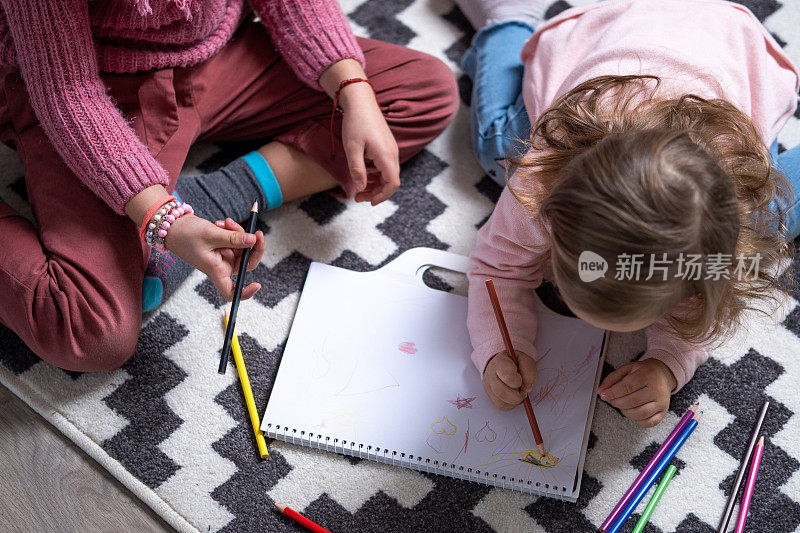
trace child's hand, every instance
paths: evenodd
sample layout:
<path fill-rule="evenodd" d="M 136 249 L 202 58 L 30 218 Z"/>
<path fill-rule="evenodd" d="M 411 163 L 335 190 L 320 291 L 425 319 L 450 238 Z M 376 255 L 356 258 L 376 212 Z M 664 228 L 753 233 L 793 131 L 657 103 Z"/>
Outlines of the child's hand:
<path fill-rule="evenodd" d="M 252 270 L 258 265 L 265 249 L 265 243 L 262 231 L 257 231 L 255 235 L 246 233 L 241 226 L 229 218 L 224 221 L 217 221 L 216 225 L 202 218 L 195 216 L 182 216 L 173 223 L 168 232 L 165 244 L 167 248 L 182 259 L 207 275 L 225 299 L 231 302 L 235 288 L 235 284 L 231 276 L 237 273 L 243 249 L 253 246 L 249 256 L 247 271 Z M 260 289 L 260 283 L 252 283 L 242 288 L 242 299 L 248 299 Z"/>
<path fill-rule="evenodd" d="M 371 87 L 365 83 L 350 84 L 342 90 L 340 104 L 343 109 L 342 139 L 351 176 L 356 185 L 358 191 L 354 198 L 358 202 L 369 202 L 374 206 L 386 200 L 393 195 L 400 185 L 399 170 L 399 155 L 397 143 L 385 120 Z M 375 166 L 375 171 L 368 174 L 365 162 L 368 158 Z"/>
<path fill-rule="evenodd" d="M 670 369 L 658 359 L 649 358 L 644 360 L 635 361 L 624 365 L 609 374 L 600 386 L 598 392 L 601 398 L 620 410 L 624 416 L 633 420 L 641 427 L 653 427 L 661 421 L 669 408 L 671 393 L 677 384 L 677 380 Z"/>
<path fill-rule="evenodd" d="M 343 109 L 342 130 L 342 141 L 351 178 L 354 182 L 357 202 L 369 201 L 374 206 L 391 197 L 400 185 L 399 172 L 399 150 L 395 139 L 378 104 L 376 95 L 368 83 L 362 82 L 350 83 L 339 89 L 340 85 L 345 79 L 368 78 L 360 63 L 354 59 L 346 58 L 333 63 L 319 77 L 319 84 L 332 99 L 339 90 L 338 104 Z M 367 160 L 371 160 L 376 170 L 367 174 Z"/>
<path fill-rule="evenodd" d="M 515 351 L 518 361 L 518 365 L 513 362 L 506 351 L 494 355 L 487 365 L 483 375 L 483 386 L 487 395 L 497 408 L 503 411 L 507 411 L 519 405 L 531 391 L 537 374 L 536 362 L 531 356 L 519 351 Z"/>

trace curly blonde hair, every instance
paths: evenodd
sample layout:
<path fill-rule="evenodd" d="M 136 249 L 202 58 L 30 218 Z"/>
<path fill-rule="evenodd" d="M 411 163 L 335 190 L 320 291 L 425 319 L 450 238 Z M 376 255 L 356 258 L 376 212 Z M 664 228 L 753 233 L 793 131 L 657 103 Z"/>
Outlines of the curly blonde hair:
<path fill-rule="evenodd" d="M 665 97 L 659 92 L 661 80 L 656 76 L 596 76 L 563 95 L 540 116 L 533 128 L 528 151 L 520 157 L 510 159 L 513 171 L 507 179 L 510 191 L 532 216 L 550 224 L 552 240 L 551 257 L 559 291 L 583 312 L 605 320 L 657 319 L 662 316 L 680 337 L 696 344 L 723 337 L 740 325 L 744 309 L 773 313 L 755 305 L 756 300 L 780 305 L 793 279 L 778 270 L 795 250 L 784 223 L 784 214 L 773 208 L 775 198 L 791 206 L 792 192 L 786 178 L 772 168 L 770 154 L 750 118 L 727 101 L 689 94 L 675 98 Z M 583 250 L 594 251 L 613 266 L 620 254 L 652 254 L 669 265 L 666 274 L 635 280 L 604 276 L 590 283 L 580 282 L 577 261 Z M 678 276 L 679 254 L 721 255 L 735 265 L 739 256 L 761 258 L 750 273 L 715 278 L 704 271 L 698 280 Z M 666 314 L 690 296 L 694 303 L 686 312 Z"/>

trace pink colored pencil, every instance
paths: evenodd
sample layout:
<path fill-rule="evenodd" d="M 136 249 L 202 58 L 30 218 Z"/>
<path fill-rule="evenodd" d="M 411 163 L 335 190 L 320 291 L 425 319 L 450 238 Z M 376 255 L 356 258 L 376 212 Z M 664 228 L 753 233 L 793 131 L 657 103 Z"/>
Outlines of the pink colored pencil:
<path fill-rule="evenodd" d="M 644 481 L 649 475 L 672 445 L 695 414 L 699 404 L 694 404 L 685 414 L 673 430 L 645 467 L 600 527 L 600 531 L 608 531 Z"/>
<path fill-rule="evenodd" d="M 743 533 L 744 527 L 747 516 L 756 478 L 762 457 L 764 446 L 764 438 L 762 434 L 759 440 L 754 452 L 740 507 L 739 513 L 735 529 L 735 533 Z"/>

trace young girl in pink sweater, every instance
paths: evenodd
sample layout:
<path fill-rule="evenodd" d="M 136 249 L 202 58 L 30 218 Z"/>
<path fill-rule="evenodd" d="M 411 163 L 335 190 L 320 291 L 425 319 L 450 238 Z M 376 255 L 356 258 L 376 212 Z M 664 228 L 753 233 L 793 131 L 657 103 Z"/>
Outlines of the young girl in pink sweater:
<path fill-rule="evenodd" d="M 534 290 L 547 278 L 557 286 L 560 297 L 576 316 L 598 327 L 623 333 L 644 328 L 648 346 L 642 357 L 615 370 L 600 384 L 599 395 L 640 426 L 658 425 L 669 407 L 670 395 L 680 389 L 708 357 L 706 347 L 732 330 L 755 299 L 779 301 L 782 280 L 777 278 L 778 263 L 793 252 L 792 238 L 800 233 L 800 207 L 791 199 L 800 186 L 800 152 L 791 149 L 778 156 L 775 137 L 797 105 L 798 72 L 772 37 L 745 7 L 720 0 L 611 0 L 566 11 L 533 31 L 541 16 L 542 2 L 458 1 L 479 31 L 463 62 L 473 81 L 473 138 L 479 161 L 503 184 L 509 165 L 508 182 L 490 219 L 479 232 L 470 275 L 468 325 L 474 348 L 472 358 L 482 376 L 486 393 L 499 409 L 511 409 L 531 391 L 536 374 Z M 504 350 L 483 281 L 493 278 L 520 363 L 517 369 Z"/>
<path fill-rule="evenodd" d="M 153 308 L 194 266 L 209 276 L 227 300 L 233 295 L 232 273 L 243 247 L 255 245 L 248 268 L 255 268 L 264 250 L 263 234 L 247 235 L 240 226 L 256 198 L 262 211 L 299 197 L 326 190 L 375 205 L 389 198 L 399 185 L 399 163 L 414 155 L 448 125 L 459 103 L 451 70 L 433 57 L 398 46 L 354 37 L 336 1 L 327 0 L 0 0 L 0 141 L 15 147 L 24 165 L 27 192 L 37 224 L 33 225 L 0 200 L 0 318 L 42 359 L 71 371 L 115 370 L 135 352 L 143 309 Z M 191 145 L 197 141 L 268 142 L 212 174 L 175 182 Z M 260 287 L 253 283 L 242 292 L 247 299 Z"/>

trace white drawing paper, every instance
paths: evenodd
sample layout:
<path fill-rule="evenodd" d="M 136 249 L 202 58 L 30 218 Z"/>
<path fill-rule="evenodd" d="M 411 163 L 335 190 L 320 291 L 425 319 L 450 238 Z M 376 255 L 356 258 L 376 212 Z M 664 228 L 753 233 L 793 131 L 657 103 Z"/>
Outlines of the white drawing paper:
<path fill-rule="evenodd" d="M 271 437 L 514 489 L 573 500 L 577 499 L 602 355 L 604 332 L 580 320 L 556 315 L 548 311 L 539 312 L 536 346 L 539 355 L 537 380 L 530 396 L 549 457 L 530 459 L 537 449 L 522 405 L 507 413 L 497 410 L 485 394 L 478 372 L 469 357 L 472 350 L 466 327 L 467 301 L 464 297 L 431 289 L 412 278 L 386 272 L 358 273 L 318 263 L 312 263 L 261 428 Z"/>

